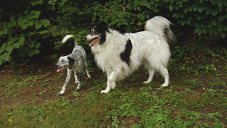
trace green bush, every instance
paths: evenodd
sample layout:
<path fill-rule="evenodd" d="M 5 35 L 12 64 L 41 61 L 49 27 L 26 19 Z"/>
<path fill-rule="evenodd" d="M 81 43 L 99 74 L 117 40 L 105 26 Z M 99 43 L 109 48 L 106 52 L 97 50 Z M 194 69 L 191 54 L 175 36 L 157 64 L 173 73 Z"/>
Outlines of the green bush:
<path fill-rule="evenodd" d="M 46 1 L 42 0 L 22 1 L 10 1 L 2 0 L 0 7 L 0 42 L 4 42 L 0 44 L 0 65 L 6 62 L 15 62 L 17 59 L 23 62 L 25 58 L 30 59 L 35 55 L 42 53 L 41 45 L 43 48 L 50 43 L 59 44 L 57 43 L 53 43 L 61 39 L 66 34 L 72 33 L 76 36 L 76 40 L 81 44 L 85 45 L 85 36 L 91 26 L 96 22 L 105 21 L 109 26 L 124 32 L 133 32 L 143 30 L 144 22 L 156 15 L 161 15 L 167 18 L 174 23 L 175 28 L 175 32 L 179 41 L 190 42 L 191 43 L 200 42 L 197 40 L 205 40 L 226 38 L 227 28 L 226 21 L 227 23 L 227 1 L 221 0 L 209 1 L 211 0 L 199 0 L 195 1 L 183 0 L 136 0 L 132 1 L 122 0 L 116 0 L 112 1 L 108 0 L 96 0 L 98 1 L 82 0 L 73 1 L 65 0 L 52 0 Z"/>
<path fill-rule="evenodd" d="M 50 25 L 50 21 L 46 18 L 42 18 L 42 11 L 37 8 L 43 5 L 43 0 L 35 1 L 35 0 L 28 3 L 29 2 L 21 3 L 19 2 L 14 4 L 16 5 L 16 10 L 9 10 L 12 15 L 9 14 L 1 15 L 0 14 L 1 18 L 5 18 L 3 22 L 0 23 L 2 29 L 0 31 L 0 41 L 5 43 L 0 44 L 0 64 L 1 64 L 8 61 L 12 61 L 16 59 L 24 58 L 29 57 L 29 58 L 37 54 L 39 54 L 39 49 L 40 45 L 39 38 L 42 37 L 42 32 L 44 32 L 46 28 Z M 6 7 L 11 5 L 9 4 L 10 5 L 5 5 Z M 4 9 L 0 11 L 4 11 Z"/>
<path fill-rule="evenodd" d="M 94 18 L 98 17 L 102 20 L 107 22 L 118 27 L 125 27 L 125 29 L 130 31 L 136 25 L 140 25 L 150 18 L 156 15 L 161 15 L 166 17 L 172 21 L 176 25 L 180 32 L 178 34 L 182 34 L 186 35 L 188 34 L 193 36 L 190 38 L 202 38 L 211 36 L 215 38 L 215 37 L 219 37 L 223 38 L 226 37 L 227 27 L 226 23 L 227 21 L 227 1 L 221 0 L 212 1 L 204 0 L 191 1 L 185 0 L 156 0 L 152 1 L 148 0 L 136 0 L 129 2 L 125 0 L 116 0 L 114 1 L 110 1 L 103 5 L 98 5 L 94 7 L 94 11 L 93 16 Z M 138 30 L 137 26 L 134 30 Z"/>

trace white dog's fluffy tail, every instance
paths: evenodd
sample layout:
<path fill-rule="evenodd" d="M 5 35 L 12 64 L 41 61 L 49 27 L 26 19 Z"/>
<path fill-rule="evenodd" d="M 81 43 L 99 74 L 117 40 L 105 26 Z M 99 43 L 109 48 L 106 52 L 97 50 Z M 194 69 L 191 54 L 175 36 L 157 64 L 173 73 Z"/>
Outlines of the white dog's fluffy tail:
<path fill-rule="evenodd" d="M 67 35 L 63 38 L 62 43 L 68 42 L 67 41 L 73 37 L 75 36 L 73 35 Z M 73 40 L 74 40 L 74 39 L 73 38 Z"/>
<path fill-rule="evenodd" d="M 145 27 L 145 31 L 151 31 L 155 33 L 157 33 L 164 36 L 166 38 L 167 42 L 170 42 L 175 40 L 175 36 L 170 28 L 170 26 L 172 23 L 168 20 L 165 18 L 161 16 L 156 16 L 150 19 L 151 20 L 146 21 Z"/>

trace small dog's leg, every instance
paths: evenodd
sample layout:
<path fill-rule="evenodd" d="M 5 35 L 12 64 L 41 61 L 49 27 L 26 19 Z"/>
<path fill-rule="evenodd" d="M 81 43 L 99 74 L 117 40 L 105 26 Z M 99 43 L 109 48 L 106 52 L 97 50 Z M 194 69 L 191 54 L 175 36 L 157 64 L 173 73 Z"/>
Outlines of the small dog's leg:
<path fill-rule="evenodd" d="M 79 90 L 81 88 L 81 84 L 77 76 L 76 71 L 74 71 L 75 83 L 76 84 L 77 84 L 76 90 Z"/>
<path fill-rule="evenodd" d="M 162 87 L 167 87 L 169 84 L 169 76 L 167 68 L 163 66 L 160 67 L 160 72 L 162 76 L 163 76 L 165 81 L 161 86 Z"/>
<path fill-rule="evenodd" d="M 115 82 L 119 74 L 119 69 L 117 69 L 113 71 L 109 76 L 107 80 L 107 85 L 106 89 L 101 91 L 101 93 L 107 93 L 112 89 L 116 87 L 116 83 Z M 107 77 L 108 75 L 110 73 L 107 73 Z"/>
<path fill-rule="evenodd" d="M 88 65 L 86 60 L 85 59 L 84 65 L 87 76 L 87 77 L 91 79 L 91 76 L 88 70 Z"/>
<path fill-rule="evenodd" d="M 61 95 L 63 95 L 65 92 L 66 87 L 71 77 L 72 71 L 73 70 L 67 69 L 67 76 L 64 84 L 60 92 L 58 93 Z"/>
<path fill-rule="evenodd" d="M 87 68 L 85 69 L 86 71 L 87 77 L 91 79 L 91 76 Z"/>
<path fill-rule="evenodd" d="M 155 71 L 154 69 L 149 69 L 149 76 L 147 80 L 148 81 L 144 81 L 145 84 L 150 83 L 152 81 Z"/>

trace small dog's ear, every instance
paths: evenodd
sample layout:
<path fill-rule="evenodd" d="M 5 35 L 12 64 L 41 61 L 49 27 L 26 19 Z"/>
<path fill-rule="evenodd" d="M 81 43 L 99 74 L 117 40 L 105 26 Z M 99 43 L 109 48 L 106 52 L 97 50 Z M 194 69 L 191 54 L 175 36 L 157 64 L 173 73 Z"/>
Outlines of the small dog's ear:
<path fill-rule="evenodd" d="M 69 65 L 73 65 L 75 61 L 73 58 L 69 57 L 67 57 L 69 61 Z"/>

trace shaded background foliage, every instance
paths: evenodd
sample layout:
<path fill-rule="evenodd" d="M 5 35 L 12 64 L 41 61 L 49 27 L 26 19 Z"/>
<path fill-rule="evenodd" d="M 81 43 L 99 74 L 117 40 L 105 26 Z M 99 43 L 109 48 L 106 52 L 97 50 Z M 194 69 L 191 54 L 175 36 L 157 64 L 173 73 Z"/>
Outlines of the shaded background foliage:
<path fill-rule="evenodd" d="M 78 43 L 84 46 L 86 51 L 90 52 L 85 40 L 85 36 L 93 24 L 97 22 L 103 21 L 109 24 L 109 26 L 123 32 L 134 32 L 143 30 L 144 22 L 152 17 L 156 15 L 161 15 L 169 19 L 174 25 L 174 30 L 177 36 L 178 42 L 173 46 L 177 46 L 180 44 L 193 44 L 193 47 L 178 49 L 173 53 L 178 55 L 191 50 L 196 45 L 200 45 L 203 43 L 215 42 L 218 44 L 225 43 L 227 30 L 227 0 L 199 0 L 195 1 L 185 0 L 133 0 L 135 1 L 127 0 L 98 0 L 94 1 L 86 0 L 29 0 L 22 0 L 18 1 L 10 0 L 1 0 L 0 5 L 0 65 L 5 64 L 26 64 L 34 60 L 42 58 L 50 58 L 54 59 L 60 54 L 66 54 L 71 50 L 71 46 L 62 46 L 59 42 L 65 34 L 74 34 Z"/>

